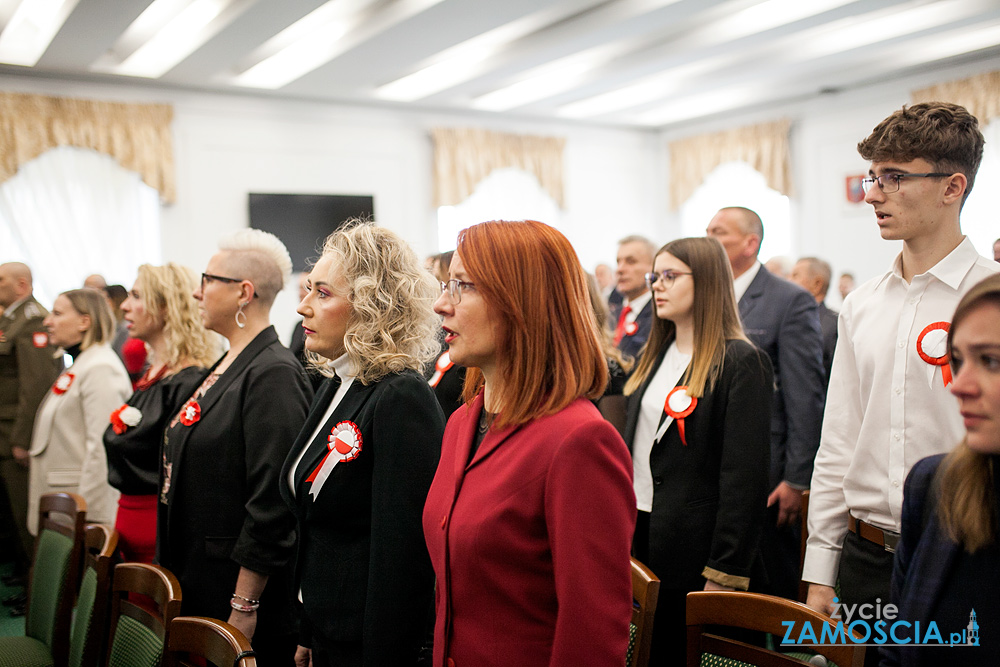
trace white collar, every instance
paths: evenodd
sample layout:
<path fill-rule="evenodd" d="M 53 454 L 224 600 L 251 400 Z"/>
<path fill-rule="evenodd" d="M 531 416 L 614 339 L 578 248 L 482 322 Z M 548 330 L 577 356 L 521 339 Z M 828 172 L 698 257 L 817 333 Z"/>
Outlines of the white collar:
<path fill-rule="evenodd" d="M 735 278 L 733 284 L 736 300 L 738 303 L 740 301 L 752 282 L 759 272 L 762 266 L 759 261 L 755 261 L 753 265 L 745 272 L 739 276 Z"/>

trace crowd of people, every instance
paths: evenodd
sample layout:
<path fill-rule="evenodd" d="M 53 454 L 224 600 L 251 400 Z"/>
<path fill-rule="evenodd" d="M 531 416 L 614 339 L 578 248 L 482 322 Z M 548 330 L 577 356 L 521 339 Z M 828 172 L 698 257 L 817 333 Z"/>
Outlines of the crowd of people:
<path fill-rule="evenodd" d="M 32 271 L 17 261 L 0 264 L 0 510 L 20 575 L 29 562 L 39 499 L 46 492 L 74 492 L 85 498 L 88 520 L 116 525 L 123 559 L 159 563 L 179 577 L 185 614 L 224 619 L 247 635 L 263 665 L 611 666 L 625 661 L 632 608 L 630 555 L 661 579 L 650 665 L 682 664 L 685 650 L 685 595 L 694 590 L 750 590 L 795 599 L 804 580 L 808 605 L 828 615 L 844 605 L 897 603 L 902 618 L 960 628 L 973 608 L 982 620 L 1000 618 L 993 584 L 1000 583 L 1000 476 L 1000 265 L 978 255 L 960 229 L 960 210 L 975 180 L 984 141 L 975 118 L 954 104 L 927 102 L 896 111 L 858 145 L 871 170 L 863 185 L 883 239 L 903 241 L 893 267 L 847 294 L 839 315 L 824 305 L 833 278 L 830 264 L 814 256 L 777 264 L 788 280 L 758 261 L 765 224 L 752 209 L 726 206 L 707 222 L 706 235 L 657 244 L 632 234 L 619 243 L 616 270 L 587 275 L 566 236 L 539 221 L 487 221 L 462 231 L 453 250 L 423 264 L 398 234 L 368 221 L 348 221 L 331 234 L 300 286 L 299 323 L 289 351 L 269 321 L 276 294 L 291 280 L 292 260 L 276 236 L 249 228 L 224 239 L 199 277 L 180 265 L 140 266 L 132 289 L 120 292 L 92 275 L 86 287 L 61 293 L 48 311 L 32 297 Z M 936 665 L 931 647 L 892 647 L 867 652 L 867 665 Z M 981 646 L 963 648 L 962 665 L 995 664 L 1000 640 L 984 632 Z M 802 495 L 810 488 L 807 549 L 800 565 Z"/>

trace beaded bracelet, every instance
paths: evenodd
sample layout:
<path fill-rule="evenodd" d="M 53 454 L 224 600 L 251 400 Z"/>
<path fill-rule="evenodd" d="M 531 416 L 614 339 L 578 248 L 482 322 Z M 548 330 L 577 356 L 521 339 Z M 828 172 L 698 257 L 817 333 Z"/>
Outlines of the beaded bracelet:
<path fill-rule="evenodd" d="M 253 599 L 234 593 L 232 597 L 237 598 L 246 602 L 252 605 L 261 603 L 259 599 Z"/>

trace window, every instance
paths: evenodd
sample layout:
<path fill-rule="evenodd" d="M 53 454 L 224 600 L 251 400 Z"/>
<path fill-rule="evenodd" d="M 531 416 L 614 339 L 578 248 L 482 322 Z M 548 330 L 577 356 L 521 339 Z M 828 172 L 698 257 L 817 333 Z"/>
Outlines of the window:
<path fill-rule="evenodd" d="M 717 167 L 681 208 L 681 228 L 684 236 L 704 236 L 709 222 L 719 209 L 729 206 L 742 206 L 757 212 L 764 224 L 765 234 L 759 257 L 762 262 L 778 255 L 793 256 L 793 239 L 789 198 L 766 186 L 764 176 L 744 162 L 729 162 Z"/>
<path fill-rule="evenodd" d="M 60 292 L 82 286 L 83 278 L 92 273 L 101 273 L 108 281 L 130 287 L 140 264 L 161 262 L 158 192 L 142 182 L 138 174 L 125 169 L 109 156 L 87 149 L 61 147 L 49 151 L 21 167 L 18 173 L 0 186 L 0 246 L 3 250 L 3 261 L 24 261 L 33 271 L 35 296 L 48 308 Z"/>
<path fill-rule="evenodd" d="M 561 218 L 559 206 L 541 187 L 534 175 L 519 169 L 505 168 L 494 171 L 477 186 L 473 194 L 460 204 L 453 206 L 443 206 L 438 209 L 438 245 L 441 252 L 455 249 L 458 232 L 476 223 L 492 220 L 538 220 L 559 229 Z"/>
<path fill-rule="evenodd" d="M 1000 181 L 1000 118 L 985 127 L 983 132 L 986 139 L 984 154 L 973 189 L 961 213 L 962 230 L 971 240 L 979 253 L 989 258 L 993 259 L 993 244 L 1000 236 L 1000 227 L 997 223 L 997 212 L 1000 208 L 1000 192 L 994 185 Z"/>

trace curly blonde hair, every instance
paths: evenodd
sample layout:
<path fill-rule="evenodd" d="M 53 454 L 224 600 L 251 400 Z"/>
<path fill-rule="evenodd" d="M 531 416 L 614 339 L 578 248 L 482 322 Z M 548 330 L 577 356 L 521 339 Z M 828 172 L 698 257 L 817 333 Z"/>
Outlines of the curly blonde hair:
<path fill-rule="evenodd" d="M 431 276 L 422 266 L 416 254 L 404 240 L 395 233 L 370 221 L 351 219 L 325 240 L 322 257 L 331 257 L 348 289 L 351 312 L 344 339 L 344 347 L 356 373 L 356 379 L 366 385 L 376 381 L 389 374 L 411 369 L 419 372 L 440 351 L 435 336 L 440 321 L 431 308 L 438 292 Z M 326 376 L 334 375 L 331 360 L 310 352 L 309 357 L 315 367 Z"/>
<path fill-rule="evenodd" d="M 168 350 L 168 359 L 157 359 L 172 368 L 188 358 L 199 366 L 208 367 L 214 362 L 221 349 L 217 336 L 203 327 L 197 309 L 197 303 L 192 295 L 197 285 L 197 279 L 192 270 L 172 262 L 162 266 L 144 264 L 139 267 L 135 287 L 144 303 L 147 311 L 157 324 L 163 328 Z"/>

